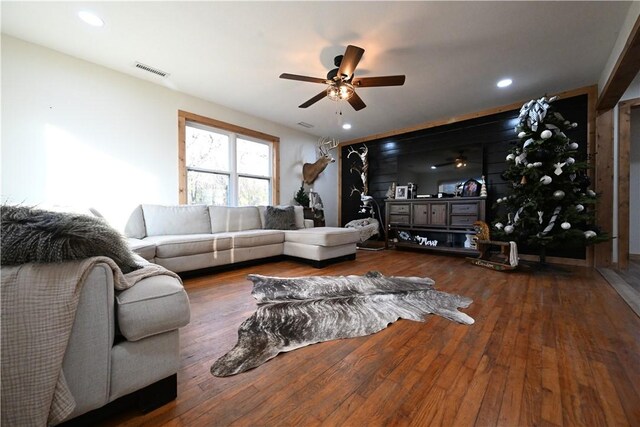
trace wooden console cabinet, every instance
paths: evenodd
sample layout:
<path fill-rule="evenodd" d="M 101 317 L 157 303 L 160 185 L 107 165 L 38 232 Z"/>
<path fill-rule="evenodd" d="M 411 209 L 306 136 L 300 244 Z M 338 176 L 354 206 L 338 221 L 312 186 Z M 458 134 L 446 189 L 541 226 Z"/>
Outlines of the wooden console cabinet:
<path fill-rule="evenodd" d="M 470 236 L 474 234 L 473 223 L 479 220 L 485 220 L 485 198 L 467 197 L 469 198 L 386 200 L 386 222 L 388 229 L 386 246 L 406 247 L 467 254 L 478 254 L 477 250 L 469 247 Z"/>

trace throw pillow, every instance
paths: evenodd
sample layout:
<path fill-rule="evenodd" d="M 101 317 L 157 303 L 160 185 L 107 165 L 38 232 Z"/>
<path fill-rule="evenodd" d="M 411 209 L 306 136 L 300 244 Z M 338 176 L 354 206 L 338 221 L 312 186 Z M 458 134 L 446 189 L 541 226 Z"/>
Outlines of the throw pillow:
<path fill-rule="evenodd" d="M 38 263 L 48 263 L 82 259 L 95 256 L 105 256 L 111 258 L 125 274 L 139 268 L 139 267 L 123 236 L 107 224 L 104 219 L 80 214 L 47 211 L 23 206 L 1 205 L 1 265 L 15 265 L 33 262 Z"/>
<path fill-rule="evenodd" d="M 288 230 L 293 230 L 297 229 L 295 219 L 295 213 L 293 205 L 282 208 L 271 206 L 267 206 L 265 212 L 265 229 Z"/>

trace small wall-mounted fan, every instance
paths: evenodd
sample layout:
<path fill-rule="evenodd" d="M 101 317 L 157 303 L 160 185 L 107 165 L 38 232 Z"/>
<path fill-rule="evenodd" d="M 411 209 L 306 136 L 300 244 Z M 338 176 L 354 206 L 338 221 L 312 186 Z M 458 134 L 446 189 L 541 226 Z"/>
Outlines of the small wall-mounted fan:
<path fill-rule="evenodd" d="M 467 167 L 468 161 L 467 156 L 464 156 L 464 151 L 460 151 L 458 155 L 454 158 L 449 158 L 443 163 L 432 165 L 431 168 L 434 169 L 446 166 L 453 165 L 457 168 Z"/>
<path fill-rule="evenodd" d="M 348 45 L 344 55 L 335 56 L 334 63 L 337 68 L 328 72 L 326 79 L 285 73 L 281 74 L 279 78 L 316 83 L 326 84 L 327 88 L 298 107 L 301 108 L 307 108 L 325 97 L 337 101 L 346 99 L 357 112 L 367 106 L 355 91 L 355 88 L 393 86 L 400 86 L 404 84 L 406 76 L 402 75 L 387 76 L 354 78 L 354 72 L 359 62 L 364 53 L 364 49 L 352 45 Z"/>

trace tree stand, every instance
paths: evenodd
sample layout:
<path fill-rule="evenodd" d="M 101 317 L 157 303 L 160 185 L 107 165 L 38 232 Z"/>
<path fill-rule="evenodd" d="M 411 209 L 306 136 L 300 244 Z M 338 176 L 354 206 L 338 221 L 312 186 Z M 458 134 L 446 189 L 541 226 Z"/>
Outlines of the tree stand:
<path fill-rule="evenodd" d="M 466 257 L 470 262 L 475 265 L 484 267 L 499 271 L 508 271 L 513 270 L 517 267 L 518 263 L 517 247 L 515 242 L 508 242 L 485 240 L 477 240 L 476 246 L 480 253 L 477 258 Z M 500 247 L 500 254 L 490 252 L 492 247 Z"/>

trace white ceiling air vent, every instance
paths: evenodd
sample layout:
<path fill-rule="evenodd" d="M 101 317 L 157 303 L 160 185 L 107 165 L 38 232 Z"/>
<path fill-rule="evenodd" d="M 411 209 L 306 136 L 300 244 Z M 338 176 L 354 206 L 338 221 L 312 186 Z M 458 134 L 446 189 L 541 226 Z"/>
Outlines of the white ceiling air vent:
<path fill-rule="evenodd" d="M 307 128 L 311 128 L 315 127 L 311 124 L 301 121 L 302 122 L 298 122 L 297 124 L 303 127 Z"/>
<path fill-rule="evenodd" d="M 135 62 L 135 67 L 154 74 L 158 75 L 162 77 L 166 77 L 169 75 L 168 73 L 158 69 L 149 66 L 138 62 Z"/>

